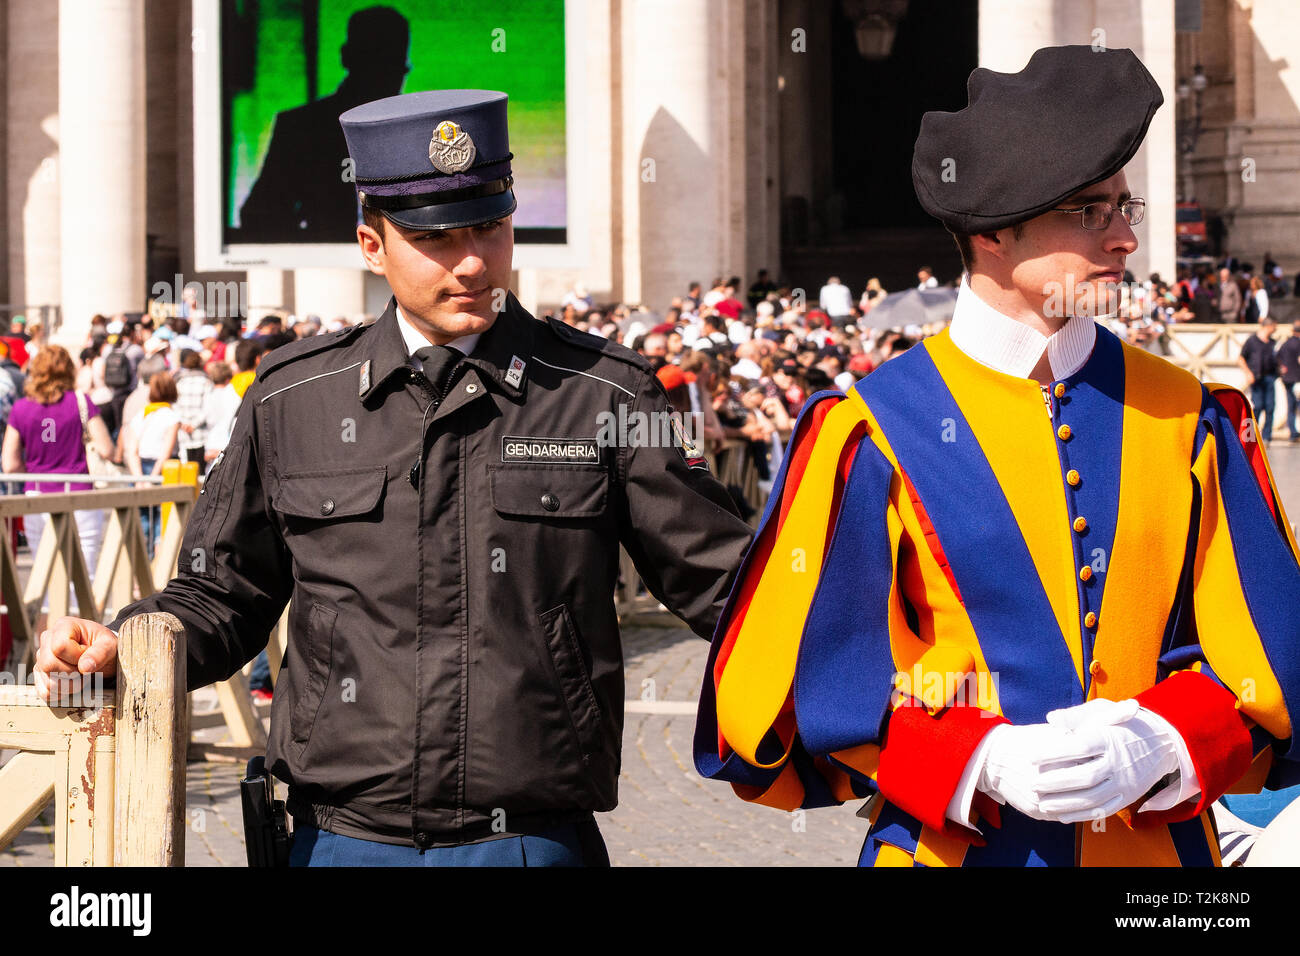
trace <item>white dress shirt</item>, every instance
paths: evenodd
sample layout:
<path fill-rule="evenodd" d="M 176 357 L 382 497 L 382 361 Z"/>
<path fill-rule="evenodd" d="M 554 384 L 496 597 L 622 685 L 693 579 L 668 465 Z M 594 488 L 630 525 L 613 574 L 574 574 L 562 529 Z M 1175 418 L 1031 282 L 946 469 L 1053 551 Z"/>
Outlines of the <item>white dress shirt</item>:
<path fill-rule="evenodd" d="M 405 318 L 399 305 L 396 312 L 400 331 L 408 352 L 408 357 L 411 364 L 416 367 L 422 367 L 419 359 L 415 357 L 415 351 L 433 344 Z M 449 341 L 446 345 L 456 349 L 467 356 L 472 353 L 482 333 L 474 333 Z"/>
<path fill-rule="evenodd" d="M 821 288 L 819 296 L 819 305 L 829 316 L 838 317 L 851 315 L 853 306 L 853 298 L 848 287 L 841 283 L 828 283 Z"/>

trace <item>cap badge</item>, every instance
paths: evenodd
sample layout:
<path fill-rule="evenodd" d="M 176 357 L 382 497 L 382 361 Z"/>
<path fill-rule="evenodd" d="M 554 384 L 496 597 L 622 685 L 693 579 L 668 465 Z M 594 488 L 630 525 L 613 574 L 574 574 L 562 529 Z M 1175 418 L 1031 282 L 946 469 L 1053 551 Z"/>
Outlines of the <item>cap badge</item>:
<path fill-rule="evenodd" d="M 460 172 L 470 167 L 476 157 L 476 147 L 468 133 L 452 121 L 443 121 L 436 128 L 430 142 L 429 157 L 433 166 L 441 172 L 448 174 Z"/>

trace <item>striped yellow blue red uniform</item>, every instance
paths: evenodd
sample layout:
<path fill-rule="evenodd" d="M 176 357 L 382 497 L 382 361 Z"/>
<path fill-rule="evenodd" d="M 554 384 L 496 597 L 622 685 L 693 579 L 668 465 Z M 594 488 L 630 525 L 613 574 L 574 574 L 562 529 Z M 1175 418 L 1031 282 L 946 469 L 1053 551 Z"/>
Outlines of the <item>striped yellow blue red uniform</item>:
<path fill-rule="evenodd" d="M 699 772 L 728 781 L 743 799 L 792 810 L 874 796 L 862 865 L 1217 865 L 1219 857 L 1208 806 L 1225 791 L 1287 786 L 1300 779 L 1292 722 L 1300 706 L 1300 574 L 1296 546 L 1242 394 L 1231 388 L 1206 385 L 1163 359 L 1129 346 L 1099 325 L 1094 350 L 1078 373 L 1050 384 L 1050 417 L 1038 383 L 991 370 L 957 349 L 946 331 L 875 370 L 850 392 L 814 395 L 801 414 L 763 519 L 714 636 L 693 745 Z M 1033 819 L 978 795 L 978 830 L 956 825 L 944 813 L 969 758 L 986 732 L 999 723 L 1029 724 L 1095 697 L 1135 699 L 1173 723 L 1187 744 L 1202 793 L 1167 812 L 1122 813 L 1102 823 L 1064 824 Z"/>

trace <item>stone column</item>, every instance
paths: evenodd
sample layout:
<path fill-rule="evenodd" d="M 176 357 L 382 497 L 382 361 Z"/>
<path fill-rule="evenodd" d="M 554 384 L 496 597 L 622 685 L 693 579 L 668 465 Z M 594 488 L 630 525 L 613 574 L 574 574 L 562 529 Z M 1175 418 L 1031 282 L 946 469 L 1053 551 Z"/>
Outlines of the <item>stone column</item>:
<path fill-rule="evenodd" d="M 978 20 L 978 60 L 980 66 L 1000 72 L 1017 72 L 1023 68 L 1034 51 L 1041 47 L 1057 44 L 1057 10 L 1061 0 L 980 0 Z M 1088 0 L 1079 5 L 1091 6 Z M 1071 42 L 1087 42 L 1082 39 Z"/>
<path fill-rule="evenodd" d="M 285 293 L 285 274 L 283 270 L 268 268 L 249 268 L 247 272 L 247 301 L 243 305 L 247 311 L 243 321 L 254 326 L 263 317 L 270 312 L 288 308 Z"/>
<path fill-rule="evenodd" d="M 511 286 L 516 291 L 516 295 L 523 307 L 535 316 L 538 316 L 539 302 L 540 270 L 531 268 L 525 268 L 512 271 Z"/>
<path fill-rule="evenodd" d="M 4 136 L 6 216 L 5 223 L 8 286 L 5 301 L 20 305 L 57 305 L 61 299 L 60 272 L 59 157 L 57 131 L 59 107 L 59 9 L 55 3 L 11 3 L 7 5 L 6 111 Z"/>
<path fill-rule="evenodd" d="M 707 0 L 665 0 L 654 4 L 624 2 L 621 7 L 622 83 L 622 148 L 623 298 L 630 303 L 642 302 L 659 311 L 694 278 L 707 283 L 714 273 L 734 267 L 719 261 L 722 203 L 718 183 L 727 132 L 713 105 L 727 57 L 718 53 L 723 37 L 715 30 L 716 13 Z"/>
<path fill-rule="evenodd" d="M 775 279 L 780 279 L 780 150 L 779 133 L 780 105 L 777 86 L 777 48 L 788 41 L 776 35 L 778 0 L 758 0 L 746 4 L 745 27 L 745 108 L 742 155 L 746 165 L 744 194 L 735 198 L 745 213 L 746 227 L 739 239 L 744 242 L 744 271 L 742 276 L 747 288 L 759 268 L 766 268 Z"/>
<path fill-rule="evenodd" d="M 1286 0 L 1256 0 L 1241 11 L 1243 39 L 1250 44 L 1249 53 L 1240 57 L 1241 65 L 1250 68 L 1248 73 L 1238 70 L 1235 77 L 1239 90 L 1239 121 L 1234 125 L 1233 138 L 1237 148 L 1227 172 L 1237 196 L 1228 243 L 1232 252 L 1261 269 L 1265 252 L 1271 252 L 1290 280 L 1300 259 L 1300 71 L 1296 64 L 1296 38 L 1300 22 L 1300 8 Z"/>
<path fill-rule="evenodd" d="M 337 316 L 352 317 L 364 311 L 366 303 L 364 271 L 360 269 L 320 268 L 301 268 L 293 271 L 294 293 L 293 312 L 299 317 L 316 313 L 324 322 Z"/>
<path fill-rule="evenodd" d="M 1130 48 L 1141 59 L 1160 87 L 1165 100 L 1152 120 L 1143 144 L 1125 169 L 1132 195 L 1146 197 L 1148 214 L 1143 224 L 1135 229 L 1141 246 L 1126 262 L 1137 281 L 1145 280 L 1152 272 L 1157 272 L 1168 282 L 1174 278 L 1176 270 L 1175 218 L 1177 199 L 1176 85 L 1174 47 L 1174 0 L 1143 0 L 1139 5 L 1127 0 L 1096 0 L 1096 22 L 1105 29 L 1105 43 L 1110 48 Z"/>
<path fill-rule="evenodd" d="M 1165 102 L 1153 119 L 1144 144 L 1125 169 L 1131 192 L 1148 200 L 1148 217 L 1137 229 L 1140 248 L 1128 260 L 1128 268 L 1140 281 L 1156 270 L 1167 279 L 1173 279 L 1175 263 L 1176 168 L 1173 0 L 1027 0 L 981 0 L 979 14 L 979 59 L 982 66 L 1002 72 L 1021 71 L 1035 50 L 1048 45 L 1099 43 L 1109 49 L 1130 48 L 1140 58 L 1161 87 Z"/>
<path fill-rule="evenodd" d="M 825 205 L 832 188 L 832 144 L 830 30 L 830 5 L 813 0 L 782 0 L 774 16 L 777 36 L 775 50 L 778 91 L 776 104 L 779 138 L 772 163 L 779 168 L 780 182 L 779 215 L 784 244 L 801 245 L 822 240 L 826 231 Z"/>
<path fill-rule="evenodd" d="M 86 335 L 92 314 L 141 310 L 145 299 L 146 240 L 145 40 L 143 0 L 59 0 L 59 117 L 61 200 L 61 294 L 64 340 L 76 344 Z"/>

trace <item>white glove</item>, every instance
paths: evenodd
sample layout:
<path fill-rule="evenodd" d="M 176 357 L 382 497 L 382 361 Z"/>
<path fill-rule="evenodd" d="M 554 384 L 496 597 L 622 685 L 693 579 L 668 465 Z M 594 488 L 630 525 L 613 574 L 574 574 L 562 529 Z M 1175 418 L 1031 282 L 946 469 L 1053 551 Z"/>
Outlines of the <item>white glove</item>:
<path fill-rule="evenodd" d="M 1086 760 L 1039 764 L 1041 773 L 1035 785 L 1039 811 L 1064 824 L 1105 818 L 1140 801 L 1164 776 L 1179 770 L 1178 746 L 1163 721 L 1150 720 L 1135 700 L 1113 701 L 1097 699 L 1084 704 L 1047 713 L 1048 724 L 1078 737 L 1081 748 L 1091 748 L 1100 743 L 1100 749 Z M 1078 746 L 1069 756 L 1076 757 L 1081 751 Z"/>
<path fill-rule="evenodd" d="M 1092 763 L 1107 749 L 1102 734 L 1093 732 L 1075 733 L 1066 728 L 1048 724 L 1016 725 L 1002 724 L 991 731 L 981 744 L 982 765 L 976 787 L 1001 803 L 1008 804 L 1027 816 L 1043 820 L 1058 820 L 1056 813 L 1044 806 L 1044 798 L 1056 797 L 1051 785 L 1044 787 L 1045 771 L 1069 770 Z"/>

